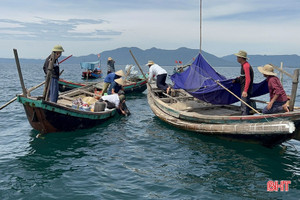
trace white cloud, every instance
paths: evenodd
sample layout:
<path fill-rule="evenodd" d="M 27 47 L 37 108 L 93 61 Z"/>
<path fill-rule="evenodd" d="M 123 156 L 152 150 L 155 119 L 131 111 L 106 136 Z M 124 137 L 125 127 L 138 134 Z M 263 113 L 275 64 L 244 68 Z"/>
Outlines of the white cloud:
<path fill-rule="evenodd" d="M 154 47 L 165 49 L 175 49 L 183 46 L 191 48 L 199 48 L 200 33 L 199 22 L 199 0 L 188 0 L 183 3 L 179 0 L 173 0 L 117 1 L 94 0 L 82 1 L 39 1 L 3 0 L 0 10 L 0 42 L 4 45 L 0 52 L 0 57 L 12 57 L 9 48 L 11 43 L 15 43 L 24 48 L 28 40 L 37 45 L 40 50 L 35 54 L 28 53 L 28 57 L 36 56 L 40 57 L 52 46 L 57 43 L 65 45 L 79 55 L 86 55 L 99 50 L 103 51 L 125 46 L 136 46 L 144 49 Z M 244 47 L 249 49 L 249 53 L 257 54 L 261 52 L 285 54 L 299 54 L 298 46 L 300 42 L 298 36 L 300 32 L 298 25 L 300 2 L 293 0 L 288 0 L 284 2 L 277 0 L 270 1 L 246 0 L 212 0 L 203 2 L 202 49 L 218 56 L 227 55 Z M 21 7 L 22 12 L 18 12 L 16 5 Z M 8 40 L 13 42 L 7 43 Z"/>

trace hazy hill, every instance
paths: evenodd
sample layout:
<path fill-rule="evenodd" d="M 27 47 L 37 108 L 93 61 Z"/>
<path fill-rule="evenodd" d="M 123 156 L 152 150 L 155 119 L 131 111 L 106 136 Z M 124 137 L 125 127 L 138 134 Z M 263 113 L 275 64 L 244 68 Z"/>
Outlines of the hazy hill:
<path fill-rule="evenodd" d="M 163 66 L 174 66 L 176 65 L 175 61 L 182 61 L 183 64 L 190 64 L 197 55 L 198 55 L 199 51 L 198 49 L 191 49 L 183 47 L 175 50 L 167 50 L 154 48 L 143 50 L 136 47 L 123 47 L 108 51 L 104 51 L 100 53 L 100 60 L 102 66 L 106 66 L 107 58 L 111 57 L 115 60 L 117 65 L 135 64 L 135 63 L 129 51 L 130 49 L 136 58 L 140 65 L 145 65 L 148 60 L 152 60 L 157 63 Z M 249 61 L 252 66 L 258 66 L 266 64 L 271 63 L 275 65 L 280 66 L 280 62 L 284 62 L 284 66 L 297 67 L 299 68 L 300 64 L 300 56 L 296 55 L 249 55 L 250 60 Z M 239 67 L 239 65 L 236 60 L 236 56 L 232 55 L 225 56 L 220 58 L 206 52 L 202 50 L 202 53 L 206 60 L 214 67 L 230 67 L 234 66 Z M 65 63 L 72 64 L 78 64 L 81 62 L 94 61 L 98 60 L 97 54 L 91 54 L 89 55 L 76 57 L 74 56 L 67 60 Z M 20 58 L 20 63 L 39 63 L 42 65 L 45 61 L 42 59 L 32 59 Z M 0 63 L 15 63 L 14 59 L 0 58 Z M 61 60 L 67 56 L 62 56 Z"/>
<path fill-rule="evenodd" d="M 128 48 L 130 47 L 119 48 L 114 50 L 102 52 L 100 58 L 102 65 L 106 65 L 107 59 L 108 57 L 112 57 L 116 61 L 116 65 L 136 64 L 135 63 L 129 51 L 130 49 L 140 65 L 147 64 L 148 60 L 152 60 L 157 63 L 164 66 L 169 66 L 176 65 L 175 61 L 182 61 L 183 64 L 188 64 L 193 62 L 193 58 L 197 56 L 200 50 L 195 49 L 181 48 L 174 50 L 166 50 L 154 48 L 144 50 L 134 47 Z M 208 60 L 211 65 L 216 66 L 233 66 L 234 64 L 229 61 L 224 60 L 213 55 L 203 51 L 202 53 L 207 60 Z M 73 57 L 69 59 L 68 63 L 79 63 L 85 61 L 95 61 L 98 59 L 96 54 L 90 54 L 90 55 L 78 57 Z"/>
<path fill-rule="evenodd" d="M 293 54 L 295 55 L 249 55 L 249 63 L 253 66 L 261 66 L 270 63 L 275 65 L 276 66 L 280 66 L 282 61 L 284 66 L 291 67 L 300 68 L 300 56 Z M 232 62 L 236 61 L 236 56 L 232 55 L 228 55 L 228 56 L 221 57 L 225 60 Z"/>

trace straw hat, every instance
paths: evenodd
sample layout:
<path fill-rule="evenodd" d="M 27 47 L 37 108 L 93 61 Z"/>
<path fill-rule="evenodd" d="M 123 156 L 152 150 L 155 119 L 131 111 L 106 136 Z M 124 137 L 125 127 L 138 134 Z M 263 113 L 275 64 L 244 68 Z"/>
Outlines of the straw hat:
<path fill-rule="evenodd" d="M 115 82 L 122 86 L 124 85 L 124 80 L 121 78 L 117 78 L 119 79 L 115 79 Z"/>
<path fill-rule="evenodd" d="M 233 55 L 236 55 L 238 57 L 243 57 L 241 58 L 249 59 L 247 56 L 247 52 L 242 50 L 241 50 L 237 53 Z"/>
<path fill-rule="evenodd" d="M 124 72 L 122 71 L 124 70 L 119 70 L 115 72 L 116 75 L 121 76 L 125 76 Z"/>
<path fill-rule="evenodd" d="M 258 67 L 258 69 L 261 73 L 265 75 L 270 75 L 275 76 L 278 74 L 274 73 L 274 68 L 271 64 L 267 64 L 265 65 L 262 67 L 263 66 Z"/>
<path fill-rule="evenodd" d="M 108 57 L 108 60 L 112 60 L 112 58 L 110 57 Z"/>
<path fill-rule="evenodd" d="M 155 64 L 153 61 L 149 60 L 147 64 L 146 63 L 147 66 Z"/>
<path fill-rule="evenodd" d="M 55 45 L 52 50 L 52 51 L 57 52 L 64 52 L 64 50 L 62 46 L 60 45 Z"/>

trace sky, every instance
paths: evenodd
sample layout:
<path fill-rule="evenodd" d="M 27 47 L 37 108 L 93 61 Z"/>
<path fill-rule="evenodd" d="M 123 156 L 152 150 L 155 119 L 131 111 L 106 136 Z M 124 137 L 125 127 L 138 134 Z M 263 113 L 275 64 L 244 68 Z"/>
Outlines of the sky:
<path fill-rule="evenodd" d="M 63 55 L 83 56 L 123 47 L 137 47 L 145 50 L 154 47 L 161 49 L 173 50 L 183 47 L 202 50 L 220 57 L 236 53 L 240 50 L 245 50 L 250 55 L 286 55 L 295 54 L 300 55 L 300 0 L 202 0 L 202 24 L 200 29 L 200 0 L 83 0 L 1 0 L 0 13 L 0 58 L 13 58 L 13 48 L 17 49 L 20 58 L 45 58 L 50 54 L 53 47 L 58 44 L 62 45 L 65 51 Z"/>

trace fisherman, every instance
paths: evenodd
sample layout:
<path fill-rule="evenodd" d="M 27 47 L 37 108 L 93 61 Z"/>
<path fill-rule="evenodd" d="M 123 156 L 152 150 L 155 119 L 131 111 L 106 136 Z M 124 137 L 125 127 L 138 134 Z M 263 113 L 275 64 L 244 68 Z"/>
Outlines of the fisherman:
<path fill-rule="evenodd" d="M 263 114 L 270 114 L 274 113 L 283 112 L 281 111 L 289 112 L 289 110 L 287 104 L 288 98 L 279 79 L 274 72 L 274 68 L 272 64 L 266 64 L 266 65 L 258 67 L 258 70 L 263 74 L 266 79 L 268 83 L 269 94 L 270 96 L 270 101 L 268 104 L 262 111 Z"/>
<path fill-rule="evenodd" d="M 56 45 L 52 50 L 54 53 L 55 58 L 53 65 L 53 69 L 51 73 L 52 73 L 50 85 L 49 94 L 49 100 L 52 102 L 56 103 L 58 99 L 59 89 L 59 85 L 58 83 L 60 70 L 59 69 L 59 64 L 58 59 L 64 51 L 63 47 L 60 45 Z M 51 55 L 49 55 L 46 59 L 43 68 L 44 72 L 47 76 L 48 70 L 48 68 L 50 60 Z"/>
<path fill-rule="evenodd" d="M 149 68 L 149 77 L 148 82 L 150 83 L 155 75 L 157 77 L 156 82 L 157 87 L 163 90 L 164 90 L 168 95 L 171 88 L 168 84 L 166 84 L 167 71 L 157 64 L 156 64 L 152 61 L 148 61 L 148 63 L 146 64 Z"/>
<path fill-rule="evenodd" d="M 121 91 L 119 92 L 114 94 L 102 96 L 99 101 L 101 102 L 105 102 L 106 103 L 106 107 L 110 109 L 115 108 L 117 109 L 118 113 L 126 116 L 130 114 L 130 112 L 127 107 L 125 103 L 126 98 L 123 91 Z"/>
<path fill-rule="evenodd" d="M 237 62 L 241 64 L 241 75 L 235 79 L 234 78 L 233 83 L 238 82 L 236 83 L 240 83 L 241 87 L 241 99 L 249 105 L 250 105 L 250 98 L 252 94 L 253 82 L 254 77 L 254 73 L 252 68 L 250 64 L 248 63 L 247 59 L 249 59 L 247 56 L 247 52 L 242 50 L 241 50 L 237 53 L 233 55 L 236 55 L 237 57 Z M 241 109 L 242 115 L 249 115 L 250 108 L 245 104 L 246 103 L 241 102 Z"/>
<path fill-rule="evenodd" d="M 108 57 L 107 66 L 107 75 L 113 72 L 115 72 L 115 66 L 114 65 L 115 61 L 110 57 Z"/>
<path fill-rule="evenodd" d="M 105 92 L 106 94 L 108 86 L 110 86 L 110 89 L 111 87 L 110 85 L 114 82 L 114 80 L 125 76 L 125 75 L 123 71 L 124 70 L 118 70 L 117 72 L 113 72 L 107 75 L 105 79 L 104 78 L 104 82 L 102 94 L 103 96 Z"/>
<path fill-rule="evenodd" d="M 125 91 L 124 90 L 123 88 L 124 84 L 124 80 L 122 78 L 118 78 L 117 80 L 116 78 L 110 86 L 107 93 L 108 95 L 117 93 L 121 90 Z"/>

